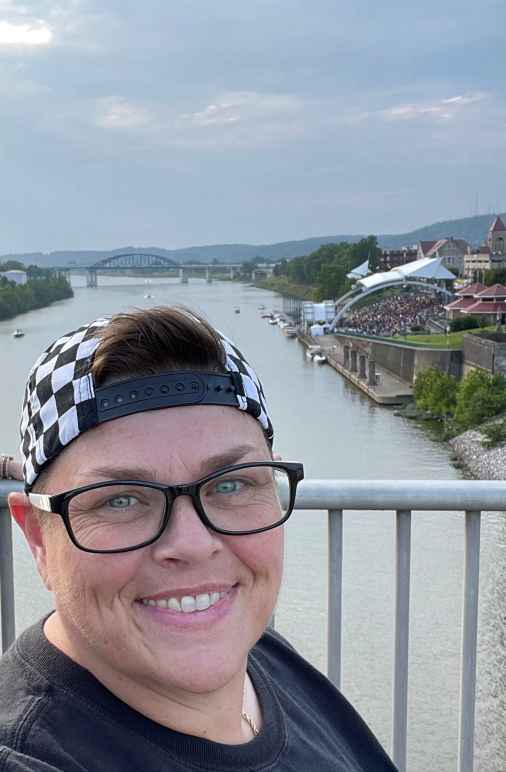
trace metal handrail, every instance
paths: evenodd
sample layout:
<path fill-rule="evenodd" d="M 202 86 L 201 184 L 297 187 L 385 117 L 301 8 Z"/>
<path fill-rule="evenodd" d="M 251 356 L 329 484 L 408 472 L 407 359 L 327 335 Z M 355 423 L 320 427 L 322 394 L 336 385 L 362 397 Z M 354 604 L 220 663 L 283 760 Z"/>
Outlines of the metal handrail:
<path fill-rule="evenodd" d="M 481 511 L 506 511 L 506 481 L 386 480 L 335 480 L 305 480 L 300 484 L 296 501 L 296 509 L 328 510 L 328 676 L 338 688 L 341 682 L 343 528 L 343 510 L 390 510 L 396 513 L 395 614 L 392 758 L 401 772 L 406 772 L 410 581 L 411 555 L 411 511 L 465 511 L 465 534 L 460 699 L 459 746 L 459 772 L 473 772 L 479 574 Z M 12 481 L 0 481 L 0 591 L 3 649 L 14 639 L 14 590 L 11 524 L 6 509 L 7 493 L 13 490 L 22 490 L 22 484 Z"/>

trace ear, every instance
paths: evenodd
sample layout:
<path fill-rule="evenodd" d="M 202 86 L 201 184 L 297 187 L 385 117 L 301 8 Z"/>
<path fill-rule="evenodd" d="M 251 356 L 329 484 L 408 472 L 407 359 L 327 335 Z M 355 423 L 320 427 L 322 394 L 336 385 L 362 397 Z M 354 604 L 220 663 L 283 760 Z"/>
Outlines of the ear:
<path fill-rule="evenodd" d="M 37 513 L 32 506 L 26 494 L 19 492 L 13 492 L 9 494 L 8 503 L 12 517 L 17 523 L 23 532 L 36 563 L 40 575 L 47 589 L 51 590 L 48 577 L 47 562 L 47 551 L 44 536 L 38 518 Z"/>

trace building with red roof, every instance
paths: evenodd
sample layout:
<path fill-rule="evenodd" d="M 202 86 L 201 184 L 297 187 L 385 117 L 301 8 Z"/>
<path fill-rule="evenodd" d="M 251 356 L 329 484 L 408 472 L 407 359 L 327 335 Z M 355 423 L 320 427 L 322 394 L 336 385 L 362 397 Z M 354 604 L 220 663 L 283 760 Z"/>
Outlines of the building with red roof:
<path fill-rule="evenodd" d="M 461 289 L 457 292 L 458 298 L 445 306 L 449 320 L 453 319 L 463 314 L 470 315 L 483 318 L 489 322 L 492 315 L 495 320 L 498 315 L 506 314 L 506 286 L 501 284 L 495 284 L 487 288 L 478 282 Z"/>
<path fill-rule="evenodd" d="M 483 290 L 486 289 L 486 285 L 481 283 L 477 282 L 472 284 L 465 286 L 455 292 L 455 294 L 461 297 L 473 297 Z"/>
<path fill-rule="evenodd" d="M 496 216 L 488 231 L 486 243 L 492 254 L 506 255 L 506 227 L 501 217 L 500 216 Z"/>
<path fill-rule="evenodd" d="M 464 275 L 473 280 L 484 279 L 485 272 L 500 268 L 506 268 L 506 227 L 501 217 L 497 215 L 492 222 L 488 231 L 485 244 L 477 249 L 469 251 L 464 260 Z"/>

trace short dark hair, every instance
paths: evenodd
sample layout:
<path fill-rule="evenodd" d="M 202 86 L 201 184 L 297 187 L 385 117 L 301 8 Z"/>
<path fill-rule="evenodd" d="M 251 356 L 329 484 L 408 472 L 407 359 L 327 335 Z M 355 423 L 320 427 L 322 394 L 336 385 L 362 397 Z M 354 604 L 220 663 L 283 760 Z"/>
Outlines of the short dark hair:
<path fill-rule="evenodd" d="M 102 339 L 95 354 L 91 368 L 95 384 L 99 386 L 132 377 L 158 374 L 179 369 L 193 369 L 212 372 L 225 372 L 225 354 L 218 335 L 211 325 L 201 316 L 183 306 L 142 309 L 114 315 L 109 324 L 98 333 Z"/>

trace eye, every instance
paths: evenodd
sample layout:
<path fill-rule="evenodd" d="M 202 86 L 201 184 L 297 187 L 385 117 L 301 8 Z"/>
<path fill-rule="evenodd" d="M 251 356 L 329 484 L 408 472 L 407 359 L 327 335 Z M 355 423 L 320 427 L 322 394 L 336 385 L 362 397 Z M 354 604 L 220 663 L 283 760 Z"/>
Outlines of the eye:
<path fill-rule="evenodd" d="M 138 503 L 138 500 L 134 496 L 126 494 L 122 494 L 108 500 L 107 503 L 108 506 L 114 509 L 125 509 Z"/>
<path fill-rule="evenodd" d="M 215 492 L 224 495 L 231 494 L 240 492 L 243 488 L 245 484 L 241 481 L 236 479 L 228 479 L 224 480 L 216 481 L 215 488 Z"/>

